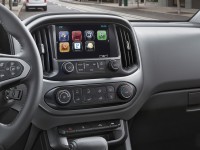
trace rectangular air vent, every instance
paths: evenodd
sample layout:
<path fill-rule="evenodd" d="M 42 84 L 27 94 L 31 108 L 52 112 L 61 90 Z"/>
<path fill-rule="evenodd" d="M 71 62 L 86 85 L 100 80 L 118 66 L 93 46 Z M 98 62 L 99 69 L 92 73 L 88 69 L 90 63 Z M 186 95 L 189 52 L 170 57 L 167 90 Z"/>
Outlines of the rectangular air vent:
<path fill-rule="evenodd" d="M 136 63 L 136 55 L 135 46 L 133 40 L 132 34 L 131 33 L 132 31 L 127 28 L 123 26 L 119 26 L 119 25 L 116 27 L 117 31 L 118 37 L 121 54 L 121 58 L 122 64 L 123 69 L 128 70 L 132 68 Z"/>
<path fill-rule="evenodd" d="M 42 63 L 43 67 L 43 72 L 46 73 L 51 73 L 53 71 L 52 58 L 51 48 L 50 35 L 49 29 L 46 27 L 47 28 L 42 28 L 37 30 L 32 33 L 32 35 L 35 41 L 40 53 Z"/>

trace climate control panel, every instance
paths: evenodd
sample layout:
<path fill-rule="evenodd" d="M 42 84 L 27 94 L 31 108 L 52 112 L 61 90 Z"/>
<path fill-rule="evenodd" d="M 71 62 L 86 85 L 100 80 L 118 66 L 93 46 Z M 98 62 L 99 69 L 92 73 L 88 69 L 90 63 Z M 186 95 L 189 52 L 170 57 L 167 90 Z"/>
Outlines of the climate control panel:
<path fill-rule="evenodd" d="M 45 98 L 45 100 L 46 104 L 55 109 L 72 109 L 91 108 L 95 108 L 104 106 L 108 106 L 117 105 L 129 102 L 134 97 L 136 93 L 136 89 L 135 86 L 129 83 L 125 82 L 119 82 L 117 83 L 110 83 L 102 84 L 86 85 L 74 86 L 58 87 L 53 89 L 46 93 Z"/>

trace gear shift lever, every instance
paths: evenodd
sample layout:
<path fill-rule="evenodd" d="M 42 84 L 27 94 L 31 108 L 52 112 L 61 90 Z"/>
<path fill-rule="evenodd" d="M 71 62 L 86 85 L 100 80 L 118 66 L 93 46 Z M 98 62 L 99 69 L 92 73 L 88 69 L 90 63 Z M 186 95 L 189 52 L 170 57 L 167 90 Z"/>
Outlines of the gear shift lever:
<path fill-rule="evenodd" d="M 108 150 L 108 146 L 107 142 L 104 138 L 100 137 L 88 137 L 86 138 L 82 138 L 74 140 L 69 146 L 71 150 Z"/>

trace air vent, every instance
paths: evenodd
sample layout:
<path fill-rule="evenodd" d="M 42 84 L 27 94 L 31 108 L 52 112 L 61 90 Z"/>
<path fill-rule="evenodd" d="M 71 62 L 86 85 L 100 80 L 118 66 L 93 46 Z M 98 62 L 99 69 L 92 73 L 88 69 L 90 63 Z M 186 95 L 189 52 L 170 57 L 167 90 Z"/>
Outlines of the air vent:
<path fill-rule="evenodd" d="M 42 28 L 37 30 L 32 33 L 32 35 L 36 43 L 40 53 L 42 63 L 43 67 L 43 70 L 44 74 L 47 74 L 52 72 L 53 71 L 52 58 L 52 54 L 50 38 L 50 33 L 48 27 L 44 28 Z"/>
<path fill-rule="evenodd" d="M 130 30 L 127 28 L 123 26 L 118 26 L 116 27 L 118 36 L 120 49 L 121 53 L 121 57 L 122 65 L 123 69 L 128 70 L 133 68 L 136 63 L 136 53 L 132 35 Z"/>

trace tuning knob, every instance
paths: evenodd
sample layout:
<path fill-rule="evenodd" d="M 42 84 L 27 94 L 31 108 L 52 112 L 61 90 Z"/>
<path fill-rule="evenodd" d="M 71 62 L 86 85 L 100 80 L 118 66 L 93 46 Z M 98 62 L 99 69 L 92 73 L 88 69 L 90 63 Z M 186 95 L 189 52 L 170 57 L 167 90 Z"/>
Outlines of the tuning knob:
<path fill-rule="evenodd" d="M 126 84 L 122 85 L 121 85 L 118 89 L 117 93 L 120 98 L 124 100 L 128 100 L 132 98 L 135 94 L 136 92 L 136 88 L 133 86 Z"/>
<path fill-rule="evenodd" d="M 67 62 L 63 64 L 63 71 L 68 74 L 73 72 L 74 70 L 74 66 L 71 62 Z"/>
<path fill-rule="evenodd" d="M 114 71 L 118 71 L 119 69 L 119 62 L 115 60 L 110 60 L 109 65 L 110 70 Z"/>
<path fill-rule="evenodd" d="M 71 93 L 67 90 L 61 90 L 57 92 L 56 97 L 57 102 L 62 105 L 66 105 L 66 104 L 70 103 L 71 99 Z"/>

